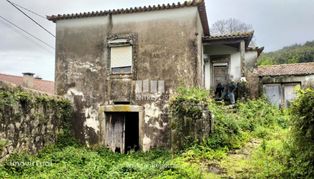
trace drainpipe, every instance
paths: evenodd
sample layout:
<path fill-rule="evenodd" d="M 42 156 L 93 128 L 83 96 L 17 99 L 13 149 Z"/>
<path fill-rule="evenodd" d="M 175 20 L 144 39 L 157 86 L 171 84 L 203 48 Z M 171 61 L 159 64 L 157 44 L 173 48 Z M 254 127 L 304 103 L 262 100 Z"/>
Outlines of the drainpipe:
<path fill-rule="evenodd" d="M 34 74 L 35 73 L 26 72 L 21 74 L 23 74 L 23 86 L 29 88 L 33 88 Z"/>

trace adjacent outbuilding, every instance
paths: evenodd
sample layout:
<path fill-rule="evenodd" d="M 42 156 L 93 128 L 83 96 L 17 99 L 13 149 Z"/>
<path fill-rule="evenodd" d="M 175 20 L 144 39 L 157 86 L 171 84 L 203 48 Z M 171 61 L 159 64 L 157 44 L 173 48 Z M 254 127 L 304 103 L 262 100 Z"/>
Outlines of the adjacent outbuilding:
<path fill-rule="evenodd" d="M 309 63 L 286 64 L 267 66 L 262 66 L 257 68 L 256 71 L 259 77 L 261 85 L 264 94 L 268 99 L 271 103 L 279 107 L 289 107 L 290 103 L 296 98 L 296 92 L 297 86 L 303 88 L 310 87 L 314 87 L 314 62 Z"/>

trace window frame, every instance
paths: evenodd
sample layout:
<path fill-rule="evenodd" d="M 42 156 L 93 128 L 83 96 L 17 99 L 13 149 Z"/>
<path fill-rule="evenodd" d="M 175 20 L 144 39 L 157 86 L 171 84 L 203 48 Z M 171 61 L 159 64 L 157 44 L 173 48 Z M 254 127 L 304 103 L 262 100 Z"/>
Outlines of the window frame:
<path fill-rule="evenodd" d="M 107 76 L 111 79 L 119 79 L 123 78 L 134 79 L 134 81 L 137 77 L 137 69 L 138 53 L 139 49 L 138 40 L 138 33 L 131 32 L 129 33 L 119 33 L 109 34 L 106 38 L 104 42 L 105 53 L 104 55 L 106 63 L 106 72 Z M 120 46 L 119 45 L 125 46 L 125 45 L 129 46 L 130 44 L 132 47 L 132 68 L 131 73 L 111 73 L 111 66 L 110 61 L 111 63 L 110 47 L 116 46 Z"/>
<path fill-rule="evenodd" d="M 118 44 L 110 45 L 109 48 L 110 53 L 109 58 L 109 62 L 110 74 L 132 74 L 133 72 L 133 68 L 134 64 L 133 59 L 134 58 L 133 55 L 133 47 L 130 43 L 126 43 L 124 44 Z M 131 66 L 119 67 L 112 67 L 112 48 L 118 48 L 120 47 L 130 47 L 131 49 Z M 126 67 L 130 67 L 130 71 L 125 72 L 117 71 L 119 72 L 115 72 L 114 73 L 113 68 L 124 68 Z"/>

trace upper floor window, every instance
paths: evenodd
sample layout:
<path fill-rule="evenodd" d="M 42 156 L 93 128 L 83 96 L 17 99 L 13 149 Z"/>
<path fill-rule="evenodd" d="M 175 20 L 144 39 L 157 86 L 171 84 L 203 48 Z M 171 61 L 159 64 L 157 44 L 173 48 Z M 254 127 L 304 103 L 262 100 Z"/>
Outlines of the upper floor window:
<path fill-rule="evenodd" d="M 110 61 L 111 67 L 110 65 L 111 71 L 111 73 L 131 73 L 132 71 L 132 59 L 133 55 L 132 52 L 132 48 L 131 44 L 127 43 L 121 43 L 121 40 L 115 40 L 117 41 L 112 41 L 110 45 Z"/>

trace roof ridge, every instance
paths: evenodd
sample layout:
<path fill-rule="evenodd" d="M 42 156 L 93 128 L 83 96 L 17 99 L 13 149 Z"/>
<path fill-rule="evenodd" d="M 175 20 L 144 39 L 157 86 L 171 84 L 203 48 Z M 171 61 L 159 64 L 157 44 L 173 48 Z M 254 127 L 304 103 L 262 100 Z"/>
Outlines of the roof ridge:
<path fill-rule="evenodd" d="M 22 76 L 20 76 L 9 74 L 0 73 L 0 75 L 9 76 L 14 77 L 18 77 L 22 78 Z"/>
<path fill-rule="evenodd" d="M 54 22 L 57 20 L 64 19 L 68 19 L 78 17 L 85 17 L 100 16 L 110 14 L 118 14 L 129 13 L 142 12 L 154 10 L 160 10 L 178 8 L 197 6 L 204 4 L 206 2 L 203 0 L 188 0 L 188 1 L 173 3 L 165 3 L 152 5 L 136 6 L 126 8 L 106 9 L 108 10 L 92 11 L 86 12 L 74 13 L 60 14 L 47 16 L 47 19 L 52 21 Z"/>
<path fill-rule="evenodd" d="M 59 20 L 71 19 L 78 18 L 87 17 L 104 16 L 109 14 L 113 15 L 118 14 L 137 13 L 151 11 L 165 10 L 172 9 L 190 7 L 197 7 L 199 12 L 203 29 L 205 35 L 209 35 L 209 29 L 207 15 L 205 5 L 205 0 L 191 0 L 187 1 L 174 3 L 161 4 L 153 5 L 149 5 L 125 8 L 96 11 L 83 12 L 77 13 L 60 14 L 47 16 L 47 19 L 51 21 L 55 22 Z"/>
<path fill-rule="evenodd" d="M 222 37 L 233 36 L 252 35 L 254 34 L 254 29 L 253 31 L 241 32 L 235 32 L 224 34 L 210 35 L 209 37 L 213 38 L 218 37 Z"/>
<path fill-rule="evenodd" d="M 12 77 L 23 78 L 23 76 L 14 75 L 8 74 L 0 73 L 0 75 L 8 76 Z M 34 80 L 39 81 L 51 82 L 54 83 L 54 81 L 41 79 L 35 79 L 34 77 Z"/>
<path fill-rule="evenodd" d="M 284 64 L 280 64 L 268 65 L 258 66 L 258 68 L 265 68 L 269 67 L 282 66 L 287 66 L 300 65 L 309 64 L 313 64 L 314 66 L 314 62 L 306 62 L 302 63 L 296 63 Z"/>
<path fill-rule="evenodd" d="M 314 62 L 308 62 L 306 63 L 301 63 L 285 64 L 281 64 L 264 66 L 260 66 L 255 70 L 258 75 L 259 73 L 259 76 L 276 76 L 295 75 L 307 75 L 314 74 Z"/>

